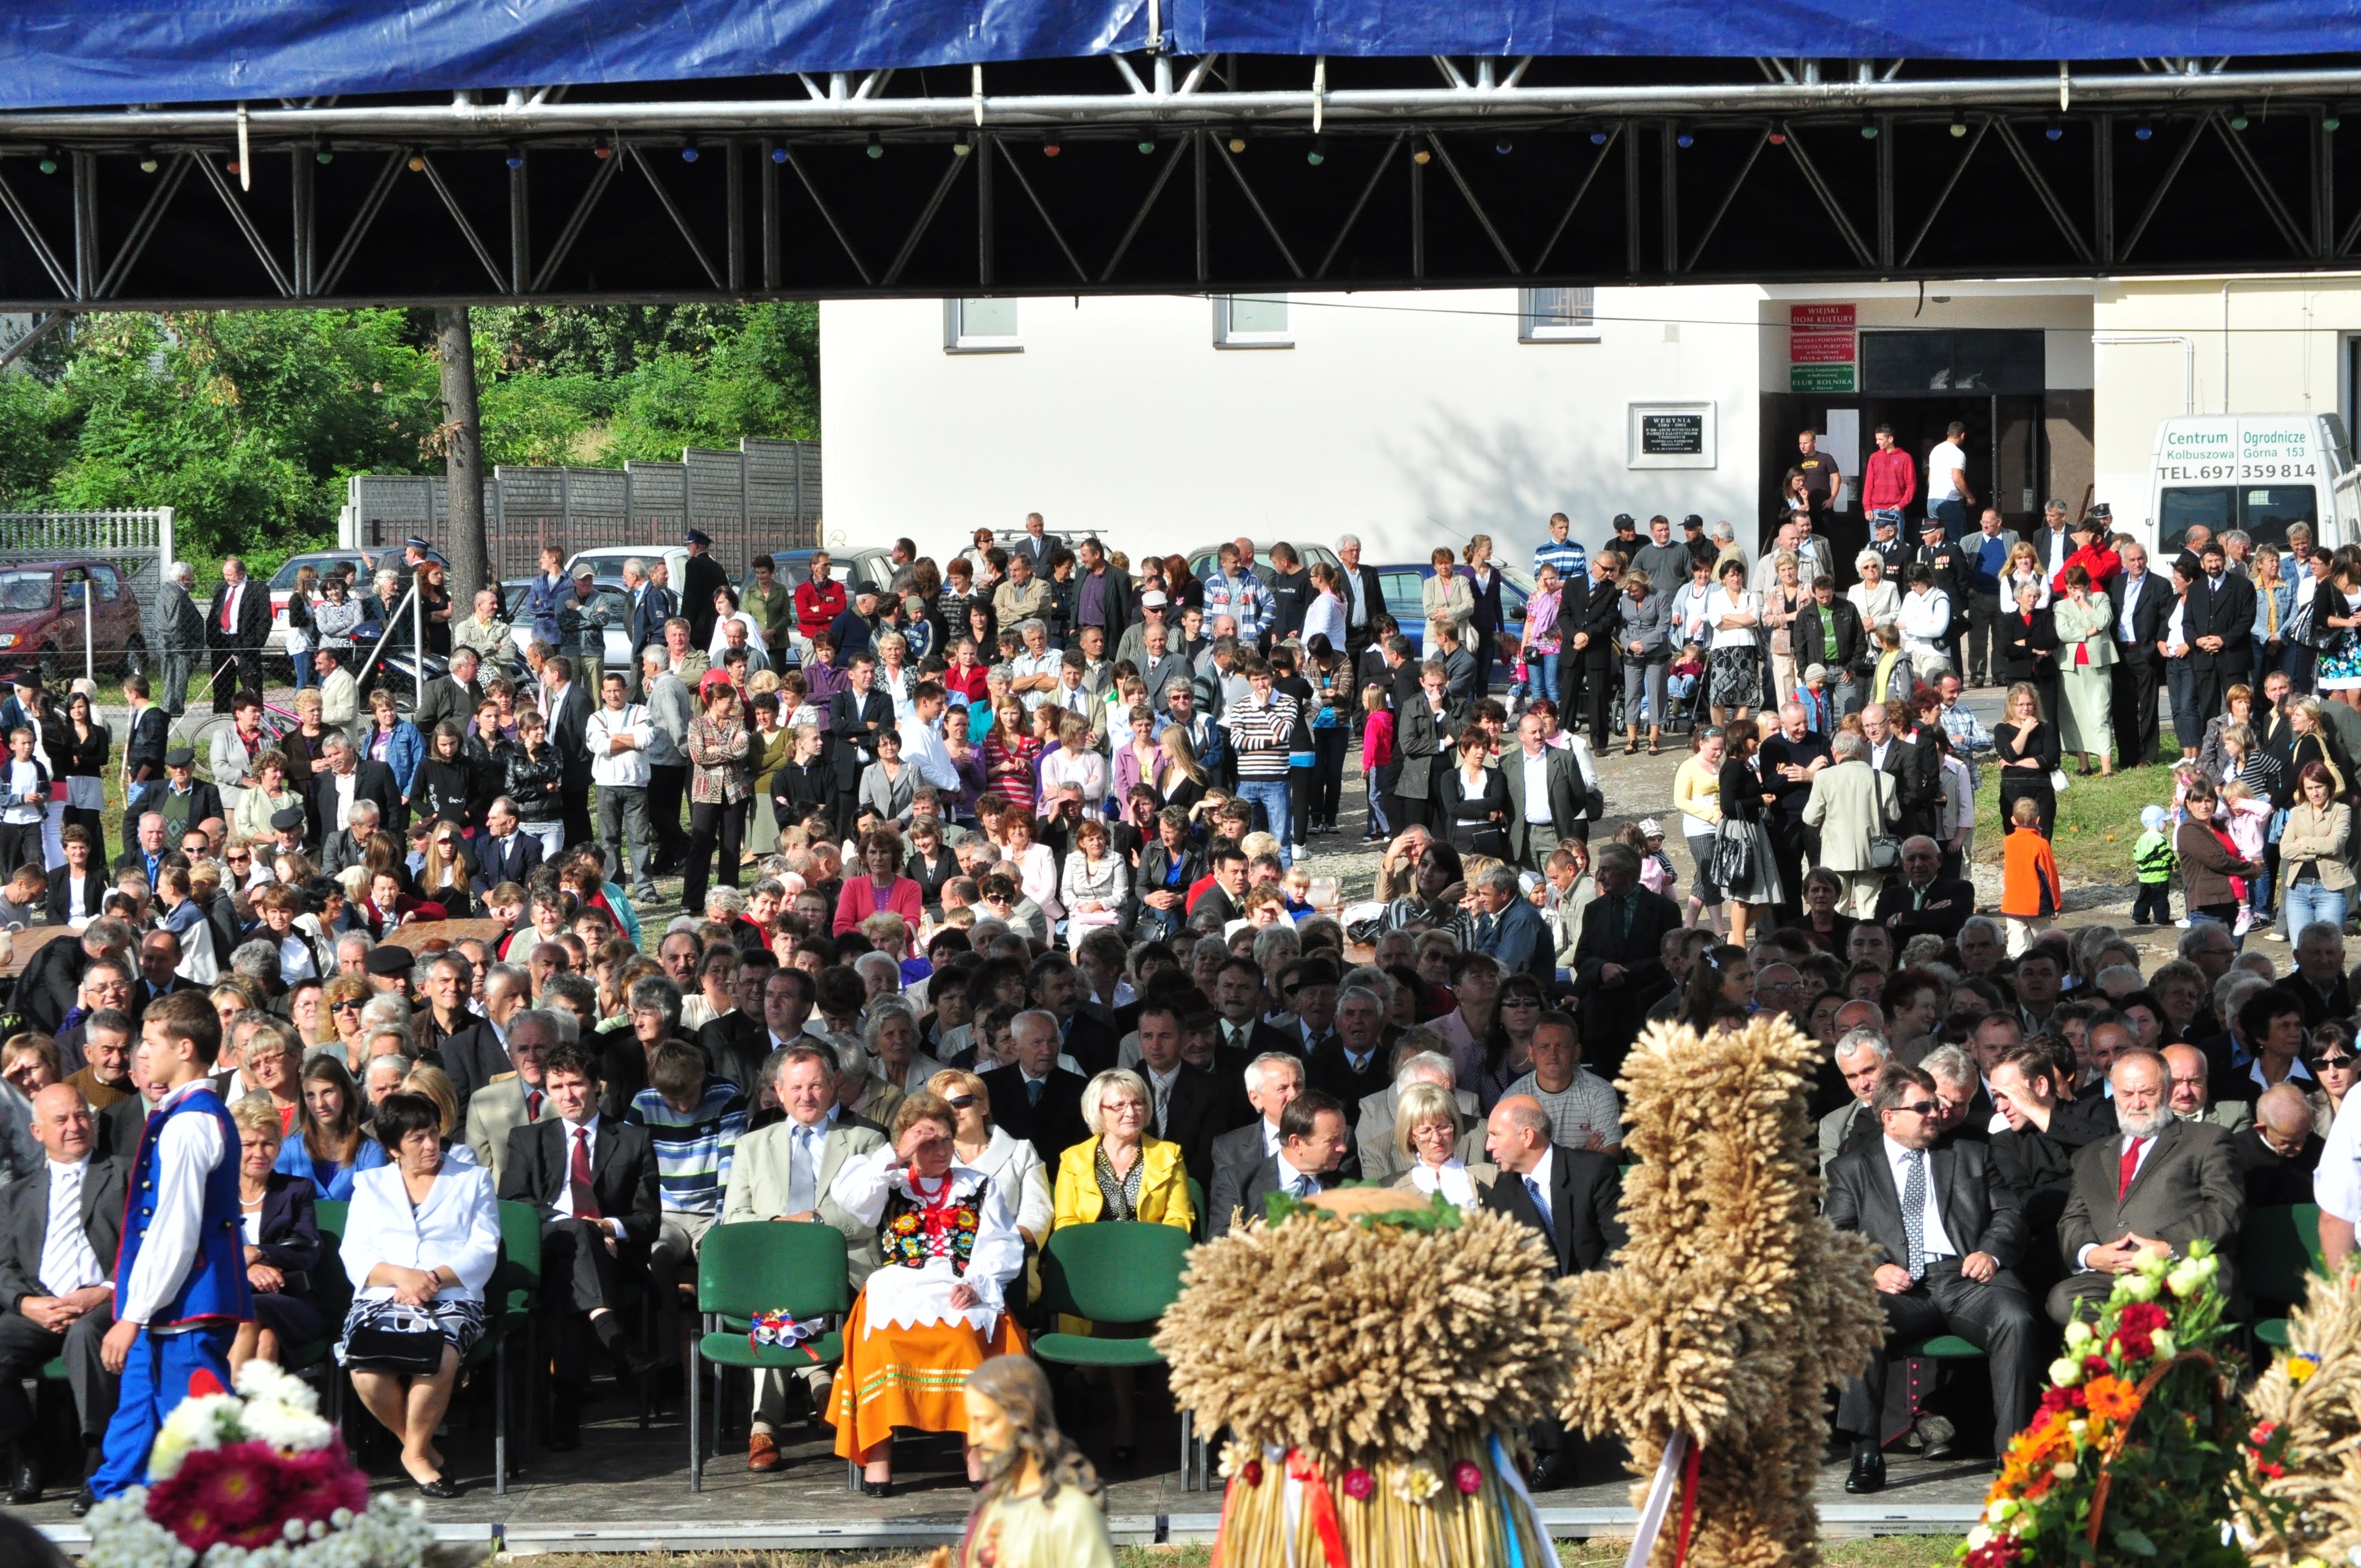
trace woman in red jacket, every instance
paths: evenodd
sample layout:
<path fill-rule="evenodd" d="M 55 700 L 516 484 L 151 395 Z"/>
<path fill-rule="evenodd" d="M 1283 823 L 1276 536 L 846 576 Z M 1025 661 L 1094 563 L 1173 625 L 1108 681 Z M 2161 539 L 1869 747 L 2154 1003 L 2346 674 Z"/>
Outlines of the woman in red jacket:
<path fill-rule="evenodd" d="M 906 854 L 898 835 L 883 829 L 873 831 L 862 842 L 862 858 L 868 875 L 844 879 L 833 922 L 833 933 L 840 938 L 876 912 L 889 912 L 902 916 L 915 933 L 919 927 L 923 913 L 923 893 L 917 882 L 900 873 Z"/>

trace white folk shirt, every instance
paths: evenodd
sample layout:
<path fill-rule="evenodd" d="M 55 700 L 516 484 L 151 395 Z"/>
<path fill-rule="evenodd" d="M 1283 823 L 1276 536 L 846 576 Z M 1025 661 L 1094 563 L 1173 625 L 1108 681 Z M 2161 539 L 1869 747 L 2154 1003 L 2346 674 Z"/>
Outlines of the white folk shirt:
<path fill-rule="evenodd" d="M 47 1227 L 40 1259 L 38 1281 L 46 1293 L 55 1298 L 106 1281 L 107 1272 L 89 1244 L 82 1218 L 84 1182 L 91 1162 L 88 1157 L 71 1163 L 50 1160 Z"/>
<path fill-rule="evenodd" d="M 1943 1223 L 1931 1162 L 1931 1151 L 1912 1151 L 1886 1135 L 1880 1138 L 1889 1165 L 1898 1204 L 1905 1190 L 1908 1174 L 1907 1160 L 1915 1152 L 1924 1166 L 1925 1195 L 1921 1223 L 1921 1251 L 1924 1258 L 1952 1257 L 1960 1255 Z"/>
<path fill-rule="evenodd" d="M 156 1196 L 155 1213 L 128 1280 L 124 1283 L 118 1321 L 148 1325 L 178 1291 L 196 1256 L 203 1206 L 203 1186 L 208 1174 L 228 1155 L 218 1120 L 209 1114 L 170 1118 L 160 1132 L 151 1169 Z M 210 1079 L 198 1079 L 170 1092 L 156 1109 L 166 1110 L 200 1085 L 210 1085 Z M 160 1325 L 153 1332 L 180 1332 Z"/>

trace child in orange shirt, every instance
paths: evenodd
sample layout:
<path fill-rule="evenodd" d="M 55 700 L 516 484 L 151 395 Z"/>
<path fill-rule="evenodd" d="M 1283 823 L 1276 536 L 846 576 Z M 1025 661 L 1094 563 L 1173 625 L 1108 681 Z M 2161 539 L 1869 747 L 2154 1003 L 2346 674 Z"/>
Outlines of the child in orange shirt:
<path fill-rule="evenodd" d="M 2004 879 L 2000 910 L 2005 924 L 2008 956 L 2021 956 L 2038 931 L 2048 928 L 2062 906 L 2062 884 L 2051 844 L 2039 831 L 2040 810 L 2032 797 L 2018 798 L 2011 813 L 2013 828 L 2004 843 Z"/>

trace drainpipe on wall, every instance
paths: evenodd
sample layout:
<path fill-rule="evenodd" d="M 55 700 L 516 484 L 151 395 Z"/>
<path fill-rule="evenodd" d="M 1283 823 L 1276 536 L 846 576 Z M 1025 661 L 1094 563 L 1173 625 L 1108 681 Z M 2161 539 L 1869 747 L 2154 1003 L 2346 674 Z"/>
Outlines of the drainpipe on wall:
<path fill-rule="evenodd" d="M 2231 409 L 2229 384 L 2230 356 L 2230 280 L 2226 278 L 2223 280 L 2221 295 L 2222 317 L 2221 412 L 2227 415 Z"/>

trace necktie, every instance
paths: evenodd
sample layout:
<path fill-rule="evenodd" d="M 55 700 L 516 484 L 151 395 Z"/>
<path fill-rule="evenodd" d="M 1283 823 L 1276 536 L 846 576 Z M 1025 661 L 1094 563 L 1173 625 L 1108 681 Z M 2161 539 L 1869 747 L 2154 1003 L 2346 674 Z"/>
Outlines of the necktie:
<path fill-rule="evenodd" d="M 574 1129 L 574 1139 L 568 1175 L 572 1208 L 576 1218 L 597 1222 L 600 1216 L 592 1184 L 588 1144 L 589 1131 L 586 1126 Z"/>
<path fill-rule="evenodd" d="M 528 1123 L 537 1121 L 542 1102 L 542 1091 L 536 1089 L 528 1091 L 527 1099 Z"/>
<path fill-rule="evenodd" d="M 1540 1183 L 1535 1178 L 1529 1175 L 1522 1179 L 1535 1209 L 1554 1234 L 1554 1219 Z"/>
<path fill-rule="evenodd" d="M 1924 1218 L 1927 1192 L 1924 1151 L 1913 1149 L 1905 1154 L 1905 1179 L 1902 1197 L 1902 1208 L 1907 1251 L 1906 1267 L 1913 1282 L 1923 1279 L 1927 1264 L 1924 1243 Z"/>
<path fill-rule="evenodd" d="M 817 1208 L 813 1195 L 816 1183 L 815 1168 L 810 1144 L 812 1131 L 798 1126 L 791 1135 L 790 1156 L 790 1188 L 787 1211 L 792 1213 L 807 1212 Z"/>
<path fill-rule="evenodd" d="M 1038 1106 L 1040 1101 L 1046 1080 L 1027 1079 L 1026 1083 L 1026 1091 L 1029 1106 Z"/>
<path fill-rule="evenodd" d="M 222 617 L 222 627 L 225 631 L 235 631 L 235 608 L 238 590 L 233 586 L 225 595 Z"/>
<path fill-rule="evenodd" d="M 2127 1141 L 2120 1164 L 2119 1187 L 2119 1201 L 2126 1195 L 2137 1171 L 2140 1153 L 2147 1140 L 2136 1137 Z"/>

